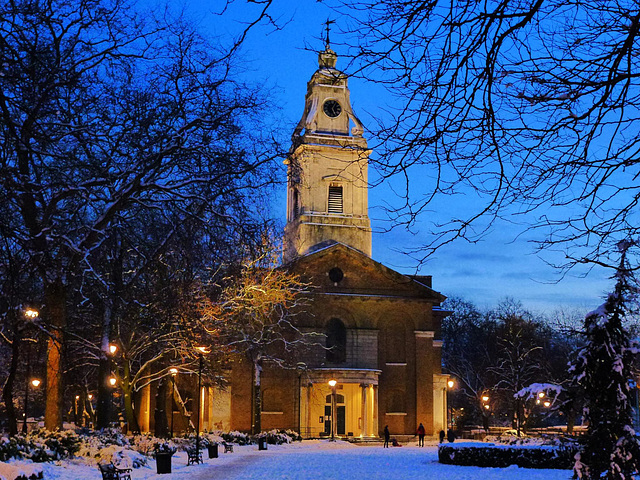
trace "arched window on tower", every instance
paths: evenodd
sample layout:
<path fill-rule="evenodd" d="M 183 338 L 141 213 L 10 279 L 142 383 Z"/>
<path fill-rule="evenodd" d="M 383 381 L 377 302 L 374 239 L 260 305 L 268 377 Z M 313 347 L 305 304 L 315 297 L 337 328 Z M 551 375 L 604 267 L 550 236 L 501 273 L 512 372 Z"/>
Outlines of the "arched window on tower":
<path fill-rule="evenodd" d="M 328 213 L 343 213 L 343 187 L 340 185 L 332 184 L 329 186 L 328 201 Z"/>
<path fill-rule="evenodd" d="M 336 318 L 332 318 L 327 324 L 326 339 L 326 345 L 327 349 L 326 354 L 326 361 L 330 363 L 342 363 L 346 362 L 346 329 L 342 321 Z"/>

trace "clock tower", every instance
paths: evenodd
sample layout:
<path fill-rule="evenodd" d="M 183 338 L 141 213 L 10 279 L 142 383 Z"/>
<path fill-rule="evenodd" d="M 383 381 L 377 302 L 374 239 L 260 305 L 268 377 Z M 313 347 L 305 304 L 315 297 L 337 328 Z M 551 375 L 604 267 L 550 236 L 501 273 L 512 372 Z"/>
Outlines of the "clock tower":
<path fill-rule="evenodd" d="M 337 56 L 327 42 L 326 49 L 319 54 L 319 67 L 308 82 L 303 115 L 292 136 L 292 146 L 285 162 L 288 166 L 287 214 L 284 253 L 286 263 L 335 241 L 344 244 L 371 256 L 371 231 L 368 213 L 368 185 L 367 174 L 369 150 L 363 134 L 364 129 L 351 107 L 347 76 L 335 68 Z"/>

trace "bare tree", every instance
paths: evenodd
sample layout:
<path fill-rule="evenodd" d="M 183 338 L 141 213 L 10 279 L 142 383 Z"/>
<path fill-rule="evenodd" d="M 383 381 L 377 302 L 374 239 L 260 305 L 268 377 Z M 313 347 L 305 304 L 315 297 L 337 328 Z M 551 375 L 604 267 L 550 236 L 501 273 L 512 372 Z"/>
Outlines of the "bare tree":
<path fill-rule="evenodd" d="M 43 292 L 44 318 L 50 326 L 47 371 L 45 426 L 51 430 L 62 426 L 64 332 L 69 324 L 69 299 L 78 283 L 78 271 L 99 273 L 93 253 L 106 241 L 115 224 L 128 224 L 134 216 L 146 210 L 180 211 L 184 219 L 209 214 L 227 217 L 225 198 L 237 190 L 257 188 L 271 181 L 270 170 L 259 168 L 272 160 L 277 150 L 266 129 L 243 127 L 249 122 L 255 127 L 258 113 L 267 103 L 259 93 L 232 79 L 232 58 L 224 47 L 206 41 L 188 24 L 166 12 L 141 14 L 125 0 L 48 0 L 40 2 L 18 0 L 3 3 L 0 9 L 0 129 L 3 147 L 0 156 L 0 190 L 9 210 L 2 220 L 2 233 L 28 252 L 28 267 L 38 272 Z M 106 354 L 110 314 L 106 307 L 101 356 Z"/>
<path fill-rule="evenodd" d="M 567 254 L 559 266 L 568 268 L 579 262 L 611 262 L 609 256 L 618 240 L 640 234 L 638 203 L 640 196 L 640 137 L 637 126 L 640 115 L 640 16 L 637 0 L 594 1 L 534 0 L 519 2 L 412 2 L 397 0 L 342 2 L 341 11 L 351 18 L 349 44 L 353 62 L 350 69 L 387 86 L 397 102 L 389 108 L 375 133 L 379 141 L 377 165 L 383 178 L 393 177 L 400 185 L 401 206 L 388 211 L 396 224 L 412 228 L 430 208 L 439 209 L 442 222 L 432 224 L 432 239 L 413 252 L 422 260 L 436 249 L 460 237 L 474 242 L 484 235 L 492 221 L 501 216 L 539 230 L 540 249 L 555 247 Z M 463 212 L 452 210 L 448 219 L 438 201 L 457 195 L 468 195 L 474 199 Z"/>
<path fill-rule="evenodd" d="M 295 353 L 310 343 L 311 334 L 301 332 L 294 326 L 293 317 L 304 310 L 305 296 L 308 286 L 296 276 L 283 269 L 275 268 L 274 257 L 268 255 L 242 265 L 237 275 L 228 278 L 218 301 L 209 305 L 204 311 L 205 324 L 210 332 L 220 329 L 230 353 L 242 355 L 252 366 L 252 433 L 259 433 L 261 429 L 261 374 L 265 363 L 282 368 L 296 368 Z"/>

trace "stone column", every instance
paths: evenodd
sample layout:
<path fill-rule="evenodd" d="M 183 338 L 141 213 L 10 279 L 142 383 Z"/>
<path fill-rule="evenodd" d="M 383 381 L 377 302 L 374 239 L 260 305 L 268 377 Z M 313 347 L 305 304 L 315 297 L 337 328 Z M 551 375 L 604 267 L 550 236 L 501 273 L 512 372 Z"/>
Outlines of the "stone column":
<path fill-rule="evenodd" d="M 376 436 L 379 436 L 379 430 L 378 407 L 378 385 L 374 385 L 373 388 L 373 428 L 374 432 L 372 433 Z"/>
<path fill-rule="evenodd" d="M 306 418 L 307 416 L 306 425 L 306 437 L 309 438 L 314 434 L 311 430 L 312 421 L 311 416 L 311 396 L 313 384 L 309 384 L 305 387 L 306 393 Z"/>
<path fill-rule="evenodd" d="M 369 422 L 367 416 L 368 418 L 367 397 L 367 392 L 369 385 L 367 384 L 361 384 L 361 419 L 362 417 L 361 436 L 366 437 L 368 434 L 368 430 L 367 432 Z"/>
<path fill-rule="evenodd" d="M 439 372 L 434 372 L 432 358 L 434 331 L 414 331 L 416 346 L 415 350 L 416 380 L 416 418 L 414 420 L 414 424 L 423 423 L 425 427 L 427 435 L 435 435 L 435 431 L 433 409 L 433 374 Z"/>

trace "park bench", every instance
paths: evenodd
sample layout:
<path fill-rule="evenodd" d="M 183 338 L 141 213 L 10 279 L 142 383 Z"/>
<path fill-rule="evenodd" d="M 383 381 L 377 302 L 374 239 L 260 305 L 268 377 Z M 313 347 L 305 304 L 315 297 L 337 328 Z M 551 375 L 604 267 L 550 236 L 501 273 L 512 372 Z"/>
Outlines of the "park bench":
<path fill-rule="evenodd" d="M 103 480 L 131 480 L 130 474 L 131 470 L 130 468 L 120 468 L 116 467 L 113 463 L 105 463 L 101 464 L 98 464 Z"/>
<path fill-rule="evenodd" d="M 233 444 L 231 444 L 226 442 L 222 442 L 222 444 L 224 447 L 224 453 L 233 453 Z"/>
<path fill-rule="evenodd" d="M 187 466 L 192 464 L 203 463 L 202 450 L 194 448 L 190 448 L 186 450 L 188 457 L 188 459 Z"/>

